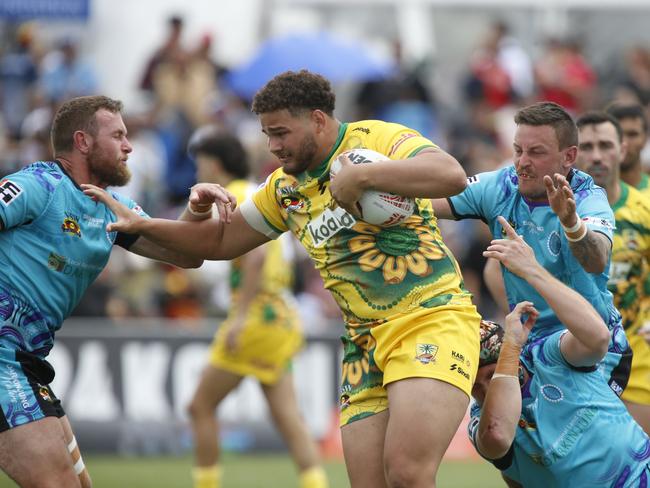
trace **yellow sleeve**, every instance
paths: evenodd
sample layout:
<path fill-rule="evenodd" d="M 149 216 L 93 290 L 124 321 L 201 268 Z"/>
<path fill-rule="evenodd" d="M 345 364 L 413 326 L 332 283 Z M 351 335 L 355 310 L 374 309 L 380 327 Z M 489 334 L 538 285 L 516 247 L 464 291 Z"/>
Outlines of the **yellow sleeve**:
<path fill-rule="evenodd" d="M 280 210 L 276 197 L 275 189 L 278 175 L 281 170 L 275 170 L 250 198 L 243 202 L 240 208 L 242 214 L 249 225 L 259 232 L 274 240 L 288 230 Z"/>
<path fill-rule="evenodd" d="M 413 156 L 423 149 L 429 147 L 439 149 L 437 145 L 430 140 L 424 137 L 415 130 L 399 124 L 394 123 L 382 122 L 378 131 L 374 131 L 375 137 L 374 145 L 380 153 L 385 154 L 390 158 L 395 160 L 406 159 Z"/>

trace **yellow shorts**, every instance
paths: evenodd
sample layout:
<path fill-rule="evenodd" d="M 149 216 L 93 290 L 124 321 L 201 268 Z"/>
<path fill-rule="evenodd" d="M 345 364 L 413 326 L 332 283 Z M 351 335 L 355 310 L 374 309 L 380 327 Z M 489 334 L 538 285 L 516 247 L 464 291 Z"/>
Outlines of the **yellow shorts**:
<path fill-rule="evenodd" d="M 229 315 L 217 332 L 211 346 L 209 354 L 209 363 L 218 368 L 243 376 L 252 375 L 265 384 L 275 384 L 290 365 L 291 359 L 303 345 L 303 337 L 297 312 L 282 299 L 256 299 L 251 305 L 245 327 L 239 339 L 239 347 L 232 353 L 225 348 L 226 337 L 232 323 Z"/>
<path fill-rule="evenodd" d="M 479 353 L 479 329 L 480 317 L 470 299 L 466 298 L 458 304 L 441 306 L 433 308 L 421 308 L 411 313 L 400 315 L 374 327 L 362 329 L 357 328 L 348 330 L 355 335 L 343 337 L 344 349 L 340 403 L 340 426 L 371 416 L 388 408 L 386 385 L 391 382 L 414 377 L 434 378 L 454 385 L 470 396 L 478 365 Z"/>
<path fill-rule="evenodd" d="M 633 351 L 633 355 L 630 376 L 626 387 L 621 396 L 622 399 L 631 402 L 644 405 L 650 405 L 650 347 L 640 335 L 632 333 L 628 335 L 628 341 Z"/>

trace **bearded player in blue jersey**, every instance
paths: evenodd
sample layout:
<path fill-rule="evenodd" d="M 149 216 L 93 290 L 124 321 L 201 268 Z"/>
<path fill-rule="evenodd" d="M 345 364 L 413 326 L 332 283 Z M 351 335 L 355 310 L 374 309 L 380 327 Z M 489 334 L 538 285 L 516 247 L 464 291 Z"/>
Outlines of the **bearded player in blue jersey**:
<path fill-rule="evenodd" d="M 607 287 L 614 226 L 614 217 L 604 190 L 595 185 L 591 176 L 573 168 L 577 156 L 578 130 L 571 116 L 559 105 L 549 102 L 540 102 L 523 108 L 515 116 L 514 165 L 470 177 L 465 192 L 445 200 L 439 199 L 433 202 L 435 213 L 440 218 L 479 218 L 487 223 L 494 238 L 505 236 L 505 229 L 497 218 L 502 215 L 533 250 L 536 258 L 550 274 L 581 294 L 598 312 L 609 328 L 611 337 L 608 353 L 601 366 L 611 389 L 620 396 L 628 381 L 632 355 L 622 327 L 620 314 L 613 305 L 613 298 Z M 540 314 L 530 335 L 529 342 L 565 328 L 554 312 L 531 285 L 502 266 L 503 281 L 510 311 L 517 303 L 527 300 L 533 302 Z"/>
<path fill-rule="evenodd" d="M 102 187 L 126 185 L 131 175 L 126 163 L 132 149 L 121 114 L 122 103 L 103 96 L 75 98 L 63 104 L 55 115 L 51 131 L 54 160 L 36 162 L 0 180 L 0 360 L 0 468 L 21 487 L 90 487 L 91 483 L 69 422 L 59 401 L 49 386 L 55 374 L 46 358 L 53 345 L 55 333 L 74 308 L 88 287 L 106 265 L 113 246 L 118 245 L 140 255 L 185 267 L 199 267 L 202 262 L 165 249 L 141 237 L 106 230 L 106 224 L 117 220 L 107 206 L 84 195 L 79 185 L 89 183 Z M 136 202 L 111 191 L 111 196 L 139 214 L 146 216 Z M 224 191 L 222 204 L 218 205 L 222 216 L 228 220 L 234 200 Z M 189 207 L 180 218 L 187 220 L 203 220 L 205 215 L 194 216 Z"/>

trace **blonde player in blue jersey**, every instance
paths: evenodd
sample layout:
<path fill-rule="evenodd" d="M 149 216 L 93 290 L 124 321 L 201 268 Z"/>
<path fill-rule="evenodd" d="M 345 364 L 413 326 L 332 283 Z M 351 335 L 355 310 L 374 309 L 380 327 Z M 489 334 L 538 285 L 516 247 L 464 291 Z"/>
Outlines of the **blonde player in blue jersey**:
<path fill-rule="evenodd" d="M 204 223 L 186 223 L 156 219 L 149 223 L 109 199 L 102 191 L 87 186 L 87 192 L 109 203 L 121 218 L 108 228 L 137 233 L 192 256 L 219 259 L 233 259 L 290 230 L 305 247 L 344 314 L 346 324 L 341 393 L 341 419 L 344 456 L 352 488 L 412 487 L 433 488 L 439 464 L 467 409 L 478 361 L 479 317 L 464 286 L 456 260 L 443 243 L 428 199 L 452 196 L 466 188 L 466 176 L 458 161 L 409 127 L 376 120 L 342 123 L 334 117 L 335 96 L 327 79 L 305 71 L 281 73 L 266 84 L 255 96 L 252 110 L 258 114 L 270 150 L 282 164 L 256 193 L 235 211 L 228 226 L 208 218 L 212 200 L 221 194 L 222 186 L 196 185 L 190 197 L 190 207 L 207 215 Z M 355 204 L 364 190 L 374 189 L 417 198 L 415 215 L 395 227 L 378 227 L 361 221 Z M 346 150 L 365 147 L 386 155 L 391 160 L 355 165 L 346 160 L 335 181 L 329 181 L 330 163 Z"/>
<path fill-rule="evenodd" d="M 310 435 L 298 407 L 291 369 L 291 359 L 303 344 L 302 332 L 290 288 L 293 274 L 291 258 L 292 244 L 287 236 L 259 247 L 232 262 L 230 275 L 231 307 L 212 344 L 208 361 L 189 407 L 194 437 L 195 463 L 193 474 L 195 488 L 218 488 L 222 486 L 219 459 L 218 426 L 215 411 L 224 398 L 248 375 L 259 380 L 274 423 L 287 443 L 292 457 L 300 472 L 300 488 L 328 488 L 327 478 L 320 464 L 316 444 Z M 257 186 L 250 179 L 247 158 L 243 146 L 236 137 L 213 126 L 204 126 L 196 131 L 190 140 L 188 150 L 196 162 L 198 181 L 221 184 L 241 202 L 253 194 Z"/>
<path fill-rule="evenodd" d="M 630 377 L 626 388 L 621 397 L 631 414 L 646 432 L 650 434 L 650 347 L 640 334 L 640 330 L 650 319 L 650 292 L 647 287 L 650 282 L 650 199 L 635 188 L 620 180 L 620 167 L 625 158 L 627 146 L 624 142 L 623 131 L 616 118 L 604 112 L 589 112 L 579 117 L 576 121 L 579 131 L 577 167 L 591 175 L 596 183 L 607 191 L 607 197 L 616 218 L 616 228 L 614 233 L 612 261 L 608 286 L 614 297 L 614 303 L 622 315 L 624 328 L 633 353 Z"/>
<path fill-rule="evenodd" d="M 89 286 L 106 265 L 113 246 L 118 245 L 137 254 L 186 267 L 199 267 L 203 261 L 166 250 L 142 237 L 106 231 L 106 224 L 117 219 L 107 206 L 84 195 L 80 185 L 88 183 L 101 187 L 125 185 L 131 176 L 126 162 L 132 149 L 121 114 L 122 103 L 103 96 L 73 98 L 61 105 L 54 118 L 51 133 L 54 160 L 34 163 L 0 180 L 0 362 L 0 432 L 0 468 L 22 487 L 88 487 L 91 483 L 70 424 L 60 403 L 48 385 L 55 375 L 46 358 L 53 345 L 55 334 Z M 112 201 L 121 201 L 131 213 L 147 217 L 135 202 L 112 191 L 106 196 Z M 222 191 L 219 207 L 225 219 L 230 218 L 227 203 L 235 203 Z M 181 218 L 195 219 L 187 210 Z"/>
<path fill-rule="evenodd" d="M 550 102 L 539 102 L 520 109 L 515 116 L 516 129 L 513 144 L 514 152 L 513 165 L 472 176 L 464 193 L 432 203 L 439 218 L 480 218 L 487 223 L 494 238 L 502 237 L 504 229 L 497 217 L 503 216 L 535 251 L 536 258 L 554 276 L 584 296 L 601 315 L 611 331 L 610 350 L 603 363 L 610 387 L 619 397 L 628 382 L 632 354 L 621 323 L 621 317 L 615 306 L 607 284 L 614 227 L 614 217 L 603 189 L 595 185 L 591 176 L 574 168 L 577 153 L 578 133 L 574 120 L 561 106 Z M 524 280 L 502 267 L 502 275 L 507 303 L 510 310 L 520 301 L 531 300 L 541 313 L 528 340 L 535 340 L 564 328 L 552 309 L 539 298 L 537 291 Z"/>
<path fill-rule="evenodd" d="M 566 328 L 531 342 L 528 337 L 539 315 L 536 305 L 529 301 L 519 302 L 506 318 L 504 331 L 496 324 L 485 322 L 481 324 L 481 361 L 472 393 L 477 402 L 472 408 L 469 435 L 478 452 L 501 470 L 508 485 L 512 487 L 541 488 L 647 487 L 650 480 L 650 439 L 628 413 L 623 404 L 607 384 L 599 365 L 607 353 L 610 336 L 607 326 L 597 312 L 585 298 L 555 278 L 537 261 L 533 250 L 503 217 L 497 217 L 504 229 L 503 239 L 494 239 L 483 255 L 497 260 L 511 272 L 527 282 L 553 311 Z"/>

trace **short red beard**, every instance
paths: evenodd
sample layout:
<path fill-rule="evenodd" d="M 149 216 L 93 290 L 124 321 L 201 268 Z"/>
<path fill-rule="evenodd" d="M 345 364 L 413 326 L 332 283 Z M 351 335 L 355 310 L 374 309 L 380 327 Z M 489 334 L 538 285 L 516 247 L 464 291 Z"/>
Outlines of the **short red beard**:
<path fill-rule="evenodd" d="M 120 187 L 125 185 L 131 180 L 131 173 L 127 166 L 120 161 L 115 159 L 107 154 L 107 152 L 94 145 L 93 146 L 88 156 L 88 161 L 92 177 L 96 179 L 104 185 L 109 186 L 115 186 Z"/>

